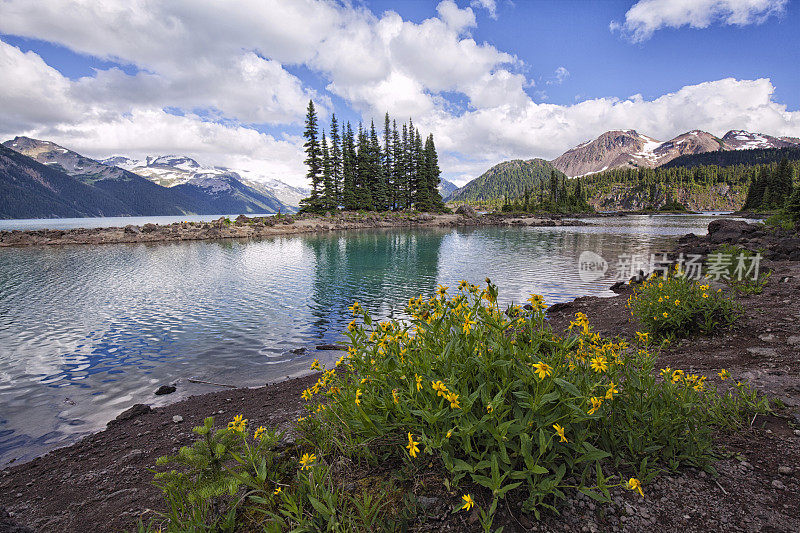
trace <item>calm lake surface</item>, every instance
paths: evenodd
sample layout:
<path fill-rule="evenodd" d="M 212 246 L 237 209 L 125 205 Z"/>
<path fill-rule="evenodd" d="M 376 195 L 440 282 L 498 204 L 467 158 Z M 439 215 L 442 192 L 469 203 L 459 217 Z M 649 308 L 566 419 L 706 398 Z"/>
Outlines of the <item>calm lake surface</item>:
<path fill-rule="evenodd" d="M 9 248 L 0 249 L 0 463 L 29 459 L 97 430 L 133 403 L 163 404 L 193 394 L 220 390 L 213 386 L 187 383 L 188 378 L 245 386 L 256 386 L 306 371 L 314 357 L 331 362 L 340 355 L 335 352 L 315 352 L 314 345 L 339 341 L 351 315 L 346 308 L 357 299 L 377 317 L 402 316 L 405 301 L 419 294 L 431 295 L 439 283 L 454 288 L 462 278 L 480 285 L 487 276 L 500 286 L 500 303 L 522 302 L 533 292 L 545 295 L 548 305 L 586 295 L 610 296 L 611 275 L 588 283 L 579 279 L 577 263 L 581 251 L 594 251 L 613 264 L 619 254 L 651 254 L 668 248 L 669 241 L 690 231 L 703 235 L 712 215 L 694 216 L 636 216 L 590 220 L 595 226 L 546 228 L 497 228 L 354 231 L 260 239 L 167 243 Z M 178 392 L 165 398 L 152 395 L 157 386 L 178 381 Z M 307 347 L 304 354 L 293 354 L 292 349 Z"/>

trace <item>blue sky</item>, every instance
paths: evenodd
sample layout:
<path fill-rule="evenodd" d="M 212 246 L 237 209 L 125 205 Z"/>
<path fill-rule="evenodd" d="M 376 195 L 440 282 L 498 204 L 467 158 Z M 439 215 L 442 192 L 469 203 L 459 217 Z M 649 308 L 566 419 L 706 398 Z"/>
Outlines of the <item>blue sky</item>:
<path fill-rule="evenodd" d="M 748 129 L 776 135 L 800 135 L 800 23 L 800 10 L 793 0 L 510 1 L 506 0 L 366 1 L 345 4 L 318 0 L 242 0 L 224 11 L 212 0 L 151 3 L 109 0 L 103 8 L 64 0 L 42 0 L 33 7 L 25 0 L 0 2 L 0 136 L 23 134 L 47 138 L 91 156 L 185 153 L 203 162 L 248 170 L 252 177 L 304 183 L 300 135 L 305 103 L 313 97 L 325 125 L 331 112 L 351 122 L 381 120 L 385 110 L 401 120 L 411 117 L 423 133 L 434 132 L 445 177 L 463 183 L 505 158 L 552 157 L 609 129 L 633 129 L 663 140 L 697 127 L 721 136 L 729 129 Z"/>

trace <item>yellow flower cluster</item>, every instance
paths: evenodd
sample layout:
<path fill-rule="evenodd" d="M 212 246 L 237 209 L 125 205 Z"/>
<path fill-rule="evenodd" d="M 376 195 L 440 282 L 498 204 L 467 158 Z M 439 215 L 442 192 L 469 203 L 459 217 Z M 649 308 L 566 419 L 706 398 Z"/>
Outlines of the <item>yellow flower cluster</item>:
<path fill-rule="evenodd" d="M 449 391 L 445 385 L 440 381 L 435 381 L 431 383 L 433 389 L 437 392 L 437 396 L 441 396 L 445 398 L 450 404 L 451 408 L 455 409 L 460 408 L 459 399 L 458 401 L 459 395 L 453 392 Z"/>
<path fill-rule="evenodd" d="M 677 369 L 673 371 L 669 366 L 665 368 L 661 369 L 661 374 L 664 379 L 675 384 L 682 384 L 687 387 L 692 387 L 695 391 L 702 392 L 705 388 L 706 376 L 699 376 L 695 374 L 686 375 L 683 370 Z M 718 375 L 727 377 L 730 375 L 724 370 Z"/>
<path fill-rule="evenodd" d="M 229 422 L 228 429 L 233 431 L 242 432 L 245 430 L 248 419 L 244 419 L 243 415 L 239 414 L 234 417 L 233 421 Z"/>

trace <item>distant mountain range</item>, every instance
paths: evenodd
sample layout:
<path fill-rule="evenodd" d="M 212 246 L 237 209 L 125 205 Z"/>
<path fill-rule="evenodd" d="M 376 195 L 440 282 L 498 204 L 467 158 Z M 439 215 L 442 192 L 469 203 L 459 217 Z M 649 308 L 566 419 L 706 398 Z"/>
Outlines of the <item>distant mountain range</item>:
<path fill-rule="evenodd" d="M 188 157 L 172 156 L 150 157 L 140 161 L 118 156 L 101 161 L 88 158 L 51 142 L 21 137 L 3 143 L 3 157 L 0 161 L 0 189 L 4 192 L 0 218 L 27 218 L 77 216 L 117 216 L 256 213 L 295 212 L 299 201 L 308 192 L 275 180 L 264 182 L 243 178 L 238 172 L 218 167 L 205 167 Z M 36 195 L 39 190 L 37 201 L 33 201 L 31 195 Z"/>
<path fill-rule="evenodd" d="M 800 139 L 789 137 L 777 137 L 740 130 L 729 131 L 721 138 L 700 130 L 691 131 L 664 142 L 652 138 L 632 130 L 615 130 L 606 132 L 595 139 L 581 144 L 569 150 L 552 161 L 554 167 L 571 177 L 579 176 L 611 169 L 625 167 L 658 167 L 682 155 L 719 151 L 776 148 L 781 148 L 800 144 Z"/>
<path fill-rule="evenodd" d="M 150 156 L 142 160 L 131 159 L 123 156 L 115 156 L 99 161 L 106 165 L 118 167 L 137 174 L 165 187 L 175 187 L 189 183 L 219 188 L 224 187 L 223 182 L 229 182 L 231 178 L 257 191 L 267 197 L 271 197 L 282 203 L 284 212 L 287 207 L 292 211 L 297 211 L 300 200 L 310 195 L 310 189 L 294 187 L 275 179 L 262 180 L 256 179 L 247 171 L 229 169 L 224 167 L 208 166 L 201 165 L 195 160 L 185 156 L 166 155 L 162 156 Z"/>
<path fill-rule="evenodd" d="M 674 160 L 695 154 L 761 149 L 800 148 L 800 138 L 788 137 L 778 137 L 739 130 L 728 131 L 721 139 L 701 130 L 693 130 L 664 142 L 631 130 L 612 130 L 604 133 L 569 150 L 551 161 L 540 159 L 504 161 L 492 167 L 483 174 L 451 194 L 447 201 L 490 201 L 505 198 L 516 198 L 522 195 L 526 186 L 531 187 L 538 184 L 541 179 L 548 178 L 553 169 L 570 177 L 577 177 L 613 169 L 642 167 L 653 168 L 668 164 Z"/>

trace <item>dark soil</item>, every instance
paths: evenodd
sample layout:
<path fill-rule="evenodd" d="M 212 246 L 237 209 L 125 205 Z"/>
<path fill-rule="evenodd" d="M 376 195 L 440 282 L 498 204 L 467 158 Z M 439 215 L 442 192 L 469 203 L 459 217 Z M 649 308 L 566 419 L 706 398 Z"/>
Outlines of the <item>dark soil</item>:
<path fill-rule="evenodd" d="M 800 330 L 800 261 L 782 261 L 763 264 L 774 271 L 762 294 L 739 297 L 745 312 L 734 328 L 711 336 L 676 342 L 660 352 L 658 364 L 702 374 L 720 385 L 716 372 L 725 367 L 736 380 L 745 380 L 783 403 L 772 416 L 758 416 L 742 429 L 718 434 L 720 460 L 714 464 L 717 476 L 691 468 L 665 473 L 644 487 L 646 498 L 620 488 L 612 492 L 613 504 L 601 504 L 579 494 L 562 503 L 560 515 L 546 515 L 538 522 L 511 504 L 499 508 L 495 526 L 505 525 L 505 531 L 626 531 L 673 532 L 739 531 L 800 532 Z M 140 516 L 146 521 L 165 507 L 159 490 L 152 484 L 151 468 L 157 458 L 193 441 L 191 428 L 211 414 L 226 422 L 240 412 L 254 423 L 289 428 L 301 412 L 300 392 L 314 381 L 314 375 L 256 389 L 237 389 L 194 397 L 110 424 L 106 430 L 29 462 L 3 471 L 0 475 L 0 531 L 52 531 L 56 532 L 121 531 L 132 528 Z M 421 472 L 412 488 L 420 510 L 412 529 L 423 531 L 480 531 L 476 513 L 451 513 L 463 492 L 447 492 L 440 473 L 433 464 L 429 472 Z M 594 329 L 604 335 L 633 338 L 637 328 L 625 305 L 631 286 L 622 286 L 616 298 L 587 297 L 551 307 L 547 315 L 554 329 L 564 329 L 577 312 L 587 313 Z M 487 508 L 488 504 L 475 490 L 476 503 Z"/>

